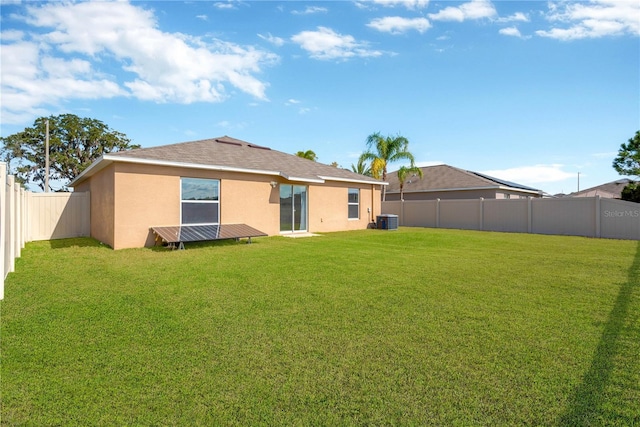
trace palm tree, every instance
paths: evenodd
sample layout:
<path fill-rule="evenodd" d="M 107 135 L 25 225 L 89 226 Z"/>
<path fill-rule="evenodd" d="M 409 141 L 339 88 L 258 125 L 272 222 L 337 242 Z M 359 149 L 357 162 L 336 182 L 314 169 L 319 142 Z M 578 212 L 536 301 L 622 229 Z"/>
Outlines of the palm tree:
<path fill-rule="evenodd" d="M 385 182 L 387 177 L 387 166 L 391 163 L 402 160 L 410 160 L 410 167 L 415 167 L 415 162 L 414 157 L 408 150 L 409 141 L 404 137 L 399 135 L 383 137 L 378 131 L 368 136 L 366 142 L 368 150 L 360 156 L 365 160 L 369 160 L 372 162 L 371 167 L 373 177 L 380 178 Z M 386 201 L 386 189 L 383 185 L 382 194 L 382 200 Z"/>
<path fill-rule="evenodd" d="M 370 176 L 371 178 L 372 174 L 371 167 L 363 157 L 362 155 L 361 155 L 358 160 L 357 164 L 356 165 L 352 164 L 351 168 L 353 172 L 361 175 Z"/>
<path fill-rule="evenodd" d="M 421 168 L 414 166 L 407 167 L 402 165 L 397 172 L 397 176 L 399 181 L 400 191 L 400 200 L 403 201 L 403 191 L 404 185 L 406 181 L 410 174 L 417 175 L 422 179 L 423 177 L 423 172 Z"/>
<path fill-rule="evenodd" d="M 317 161 L 317 156 L 315 152 L 311 150 L 306 150 L 308 151 L 299 151 L 295 153 L 296 156 L 307 159 L 313 161 Z"/>

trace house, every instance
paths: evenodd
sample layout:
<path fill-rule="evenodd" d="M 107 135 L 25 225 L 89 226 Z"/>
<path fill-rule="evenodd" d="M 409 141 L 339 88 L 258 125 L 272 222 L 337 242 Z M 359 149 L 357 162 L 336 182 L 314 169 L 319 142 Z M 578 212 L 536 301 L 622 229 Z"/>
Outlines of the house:
<path fill-rule="evenodd" d="M 268 148 L 229 137 L 223 137 L 106 154 L 100 157 L 69 184 L 76 191 L 89 191 L 91 196 L 91 236 L 116 249 L 149 246 L 156 242 L 149 227 L 214 224 L 246 224 L 269 235 L 366 229 L 380 211 L 380 199 L 381 181 L 346 170 L 315 162 Z"/>
<path fill-rule="evenodd" d="M 617 199 L 621 199 L 622 195 L 622 190 L 629 184 L 635 182 L 627 178 L 621 179 L 583 190 L 566 195 L 563 197 L 592 197 L 599 196 L 603 198 Z"/>
<path fill-rule="evenodd" d="M 476 172 L 461 169 L 444 164 L 434 166 L 422 167 L 423 179 L 415 173 L 405 181 L 403 189 L 403 200 L 468 199 L 506 199 L 513 198 L 542 197 L 543 192 L 537 189 L 492 177 Z M 397 172 L 392 172 L 387 175 L 388 186 L 386 190 L 386 201 L 400 201 L 400 183 L 397 176 Z"/>

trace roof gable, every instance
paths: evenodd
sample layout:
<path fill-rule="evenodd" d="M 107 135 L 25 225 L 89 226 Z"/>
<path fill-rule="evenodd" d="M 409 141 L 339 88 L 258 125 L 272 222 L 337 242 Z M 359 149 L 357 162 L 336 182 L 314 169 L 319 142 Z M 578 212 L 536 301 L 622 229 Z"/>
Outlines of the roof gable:
<path fill-rule="evenodd" d="M 634 181 L 627 178 L 623 178 L 618 180 L 610 182 L 597 186 L 585 189 L 578 192 L 574 192 L 567 195 L 569 197 L 593 197 L 598 195 L 607 198 L 622 198 L 622 191 L 626 186 Z"/>
<path fill-rule="evenodd" d="M 522 191 L 539 193 L 539 190 L 519 184 L 494 178 L 480 173 L 465 170 L 444 164 L 420 168 L 424 174 L 422 179 L 416 174 L 407 179 L 404 185 L 403 192 L 453 191 L 457 190 L 488 189 L 497 188 L 518 190 Z M 400 193 L 400 187 L 397 175 L 397 171 L 388 174 L 387 179 L 389 185 L 386 191 L 388 193 Z"/>
<path fill-rule="evenodd" d="M 68 185 L 72 186 L 78 184 L 112 162 L 128 162 L 203 169 L 232 171 L 236 172 L 280 176 L 292 182 L 310 182 L 321 183 L 327 181 L 338 181 L 381 184 L 381 181 L 343 169 L 320 163 L 227 136 L 217 138 L 200 140 L 147 148 L 143 148 L 107 154 L 97 160 L 79 176 Z"/>

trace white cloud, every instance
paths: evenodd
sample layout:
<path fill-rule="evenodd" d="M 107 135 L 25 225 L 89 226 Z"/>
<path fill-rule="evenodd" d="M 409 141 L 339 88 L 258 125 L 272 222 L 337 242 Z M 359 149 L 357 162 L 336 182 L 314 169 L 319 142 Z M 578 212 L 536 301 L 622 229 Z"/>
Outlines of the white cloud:
<path fill-rule="evenodd" d="M 512 15 L 507 17 L 502 17 L 495 20 L 498 22 L 504 23 L 513 22 L 529 22 L 529 17 L 523 13 L 521 12 L 516 12 L 516 13 Z"/>
<path fill-rule="evenodd" d="M 506 27 L 508 28 L 503 28 L 499 30 L 499 34 L 521 38 L 524 38 L 517 27 Z"/>
<path fill-rule="evenodd" d="M 79 59 L 66 59 L 53 57 L 41 51 L 41 47 L 37 43 L 26 41 L 18 41 L 13 43 L 3 44 L 0 50 L 0 61 L 2 65 L 2 77 L 0 85 L 2 104 L 0 111 L 2 123 L 15 124 L 31 121 L 38 116 L 46 114 L 46 105 L 56 105 L 63 99 L 71 97 L 78 99 L 90 99 L 111 98 L 115 96 L 125 96 L 126 92 L 110 79 L 93 71 L 90 62 Z"/>
<path fill-rule="evenodd" d="M 9 41 L 19 41 L 23 39 L 25 34 L 21 31 L 15 30 L 6 30 L 0 32 L 0 40 L 2 40 L 6 42 Z"/>
<path fill-rule="evenodd" d="M 235 9 L 236 7 L 233 1 L 227 0 L 229 1 L 223 2 L 217 1 L 213 3 L 213 6 L 218 9 Z"/>
<path fill-rule="evenodd" d="M 274 36 L 270 33 L 267 33 L 267 35 L 258 34 L 258 38 L 259 37 L 264 40 L 269 42 L 274 45 L 279 47 L 284 45 L 285 41 L 285 40 L 279 37 Z"/>
<path fill-rule="evenodd" d="M 293 36 L 291 40 L 300 45 L 300 47 L 308 52 L 312 58 L 322 60 L 340 59 L 344 60 L 355 57 L 377 57 L 382 55 L 382 51 L 370 50 L 365 42 L 357 42 L 353 36 L 340 34 L 327 27 L 318 27 L 318 31 L 303 31 Z"/>
<path fill-rule="evenodd" d="M 244 122 L 242 122 L 234 123 L 227 120 L 222 120 L 224 121 L 217 122 L 215 125 L 221 128 L 232 130 L 243 129 L 247 127 L 248 123 Z"/>
<path fill-rule="evenodd" d="M 546 165 L 543 164 L 539 165 L 527 166 L 496 170 L 492 170 L 482 171 L 481 173 L 500 179 L 506 180 L 523 184 L 533 184 L 555 182 L 562 181 L 574 177 L 576 173 L 568 172 L 561 169 L 565 166 L 561 164 L 556 164 Z"/>
<path fill-rule="evenodd" d="M 424 8 L 428 6 L 430 0 L 373 0 L 372 3 L 378 4 L 387 7 L 403 6 L 409 9 L 413 9 Z"/>
<path fill-rule="evenodd" d="M 1 51 L 3 68 L 1 86 L 3 122 L 15 121 L 42 111 L 46 105 L 56 105 L 66 99 L 95 99 L 119 96 L 132 96 L 148 101 L 188 103 L 200 101 L 207 102 L 218 102 L 226 99 L 225 86 L 230 85 L 259 99 L 266 99 L 266 84 L 255 77 L 262 67 L 276 61 L 278 57 L 274 54 L 217 40 L 207 40 L 178 33 L 167 33 L 160 30 L 152 12 L 125 2 L 56 3 L 26 7 L 26 15 L 21 18 L 28 24 L 37 28 L 39 32 L 25 33 L 21 39 L 19 32 L 10 32 L 7 39 L 3 38 Z M 114 65 L 129 73 L 129 79 L 121 82 L 115 75 L 101 72 L 101 67 Z"/>
<path fill-rule="evenodd" d="M 288 107 L 291 106 L 297 106 L 302 103 L 302 101 L 295 99 L 292 98 L 287 100 L 284 104 L 284 105 Z M 301 116 L 302 115 L 306 114 L 312 111 L 312 109 L 307 107 L 300 107 L 298 108 L 298 112 Z"/>
<path fill-rule="evenodd" d="M 306 15 L 320 13 L 325 13 L 329 10 L 327 8 L 315 6 L 308 6 L 303 10 L 293 10 L 291 13 L 295 15 Z"/>
<path fill-rule="evenodd" d="M 539 36 L 564 40 L 568 40 L 588 38 L 596 38 L 608 36 L 617 36 L 628 34 L 636 36 L 640 35 L 640 3 L 636 0 L 592 0 L 588 3 L 580 2 L 572 2 L 556 4 L 550 4 L 547 19 L 551 22 L 560 25 L 547 30 L 540 30 L 535 33 Z"/>
<path fill-rule="evenodd" d="M 206 15 L 196 15 L 196 18 L 200 19 L 204 21 L 208 21 L 208 16 Z"/>
<path fill-rule="evenodd" d="M 387 32 L 393 34 L 400 34 L 411 30 L 415 30 L 422 34 L 432 26 L 426 18 L 412 18 L 412 19 L 393 16 L 389 17 L 377 18 L 371 21 L 367 26 L 382 32 Z"/>
<path fill-rule="evenodd" d="M 471 0 L 471 1 L 463 4 L 457 7 L 450 6 L 443 9 L 434 14 L 427 15 L 433 20 L 440 21 L 454 21 L 461 22 L 467 20 L 490 18 L 496 17 L 497 13 L 491 1 L 487 0 Z"/>

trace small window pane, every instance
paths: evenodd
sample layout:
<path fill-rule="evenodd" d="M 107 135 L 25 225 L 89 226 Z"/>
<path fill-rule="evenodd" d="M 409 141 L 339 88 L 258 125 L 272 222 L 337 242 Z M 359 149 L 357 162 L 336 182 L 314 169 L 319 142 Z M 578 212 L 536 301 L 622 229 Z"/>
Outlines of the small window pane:
<path fill-rule="evenodd" d="M 359 217 L 359 205 L 349 205 L 348 208 L 348 218 L 351 219 L 358 219 Z"/>
<path fill-rule="evenodd" d="M 218 201 L 219 197 L 219 180 L 190 178 L 182 178 L 182 200 L 201 200 Z"/>
<path fill-rule="evenodd" d="M 359 189 L 349 189 L 348 192 L 348 202 L 351 203 L 358 203 L 359 201 Z"/>
<path fill-rule="evenodd" d="M 218 213 L 218 203 L 182 203 L 182 224 L 202 224 L 217 223 L 219 222 Z"/>

